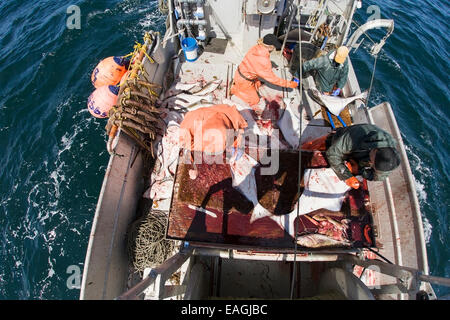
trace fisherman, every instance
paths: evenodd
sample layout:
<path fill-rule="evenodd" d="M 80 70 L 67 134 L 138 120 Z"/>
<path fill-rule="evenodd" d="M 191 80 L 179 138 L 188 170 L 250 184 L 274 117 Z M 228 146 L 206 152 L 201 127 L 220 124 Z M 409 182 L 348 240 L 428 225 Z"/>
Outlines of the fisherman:
<path fill-rule="evenodd" d="M 387 178 L 392 171 L 400 165 L 400 158 L 397 149 L 397 143 L 389 133 L 372 124 L 357 124 L 346 127 L 338 128 L 329 134 L 302 145 L 302 150 L 326 150 L 326 156 L 329 164 L 339 178 L 352 188 L 358 189 L 360 185 L 359 180 L 354 176 L 359 175 L 368 180 L 375 181 L 381 181 Z"/>
<path fill-rule="evenodd" d="M 224 151 L 230 147 L 232 157 L 237 158 L 243 154 L 240 148 L 244 130 L 248 125 L 235 106 L 224 104 L 207 107 L 203 107 L 187 113 L 180 125 L 180 141 L 183 148 L 190 151 L 191 161 L 194 167 L 189 172 L 190 179 L 196 179 L 198 173 L 197 168 L 194 162 L 193 152 L 201 152 L 207 155 L 216 156 L 222 156 Z"/>
<path fill-rule="evenodd" d="M 274 34 L 267 34 L 263 39 L 259 39 L 256 45 L 249 50 L 235 72 L 233 84 L 231 88 L 231 94 L 236 96 L 250 106 L 254 108 L 260 103 L 260 97 L 258 90 L 261 85 L 261 81 L 257 78 L 260 78 L 275 85 L 283 87 L 295 88 L 299 85 L 294 81 L 290 81 L 277 77 L 272 70 L 272 63 L 270 59 L 270 53 L 275 50 L 280 50 L 282 45 Z"/>
<path fill-rule="evenodd" d="M 315 70 L 316 72 L 314 77 L 318 90 L 324 94 L 335 96 L 339 95 L 347 80 L 348 76 L 348 62 L 347 58 L 349 51 L 347 47 L 342 46 L 335 50 L 334 50 L 327 54 L 311 60 L 304 62 L 302 68 L 303 74 Z M 298 56 L 293 62 L 291 69 L 294 73 L 294 80 L 297 81 L 298 76 Z"/>

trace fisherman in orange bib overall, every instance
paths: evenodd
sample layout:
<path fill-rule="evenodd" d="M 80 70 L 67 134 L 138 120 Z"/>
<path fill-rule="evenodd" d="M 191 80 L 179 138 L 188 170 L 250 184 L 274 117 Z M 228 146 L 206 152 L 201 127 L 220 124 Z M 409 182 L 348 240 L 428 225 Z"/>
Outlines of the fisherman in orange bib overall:
<path fill-rule="evenodd" d="M 295 88 L 299 85 L 294 81 L 290 81 L 282 79 L 276 76 L 272 70 L 272 64 L 270 58 L 270 54 L 274 49 L 281 50 L 281 44 L 274 34 L 267 34 L 262 40 L 258 40 L 258 44 L 252 47 L 247 53 L 235 72 L 233 84 L 231 88 L 231 94 L 238 97 L 250 106 L 254 106 L 258 104 L 260 100 L 258 90 L 261 85 L 260 78 L 275 85 L 283 87 Z"/>
<path fill-rule="evenodd" d="M 232 148 L 233 157 L 238 157 L 242 150 L 237 150 L 240 146 L 244 129 L 248 126 L 245 120 L 234 106 L 222 104 L 209 107 L 200 108 L 196 110 L 186 113 L 184 120 L 180 123 L 180 142 L 183 149 L 191 151 L 191 161 L 193 161 L 192 152 L 196 151 L 212 155 L 221 155 L 228 147 Z M 197 178 L 197 170 L 194 163 L 194 169 L 189 171 L 191 179 Z M 232 134 L 233 138 L 229 139 L 228 134 Z M 236 130 L 239 134 L 235 137 Z"/>

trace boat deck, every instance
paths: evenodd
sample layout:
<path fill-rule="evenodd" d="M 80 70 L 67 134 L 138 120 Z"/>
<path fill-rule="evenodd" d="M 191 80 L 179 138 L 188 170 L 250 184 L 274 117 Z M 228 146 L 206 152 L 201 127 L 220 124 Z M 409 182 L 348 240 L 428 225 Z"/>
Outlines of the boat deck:
<path fill-rule="evenodd" d="M 224 159 L 224 164 L 198 164 L 199 177 L 193 181 L 187 176 L 191 165 L 179 163 L 176 173 L 167 233 L 167 238 L 190 241 L 206 242 L 210 245 L 219 244 L 241 245 L 265 248 L 294 249 L 294 238 L 268 217 L 250 223 L 253 204 L 237 190 L 233 188 L 230 168 Z M 259 202 L 273 214 L 282 216 L 293 211 L 300 196 L 297 185 L 298 179 L 298 160 L 299 154 L 289 143 L 293 138 L 286 137 L 292 132 L 294 140 L 299 138 L 291 128 L 289 122 L 299 121 L 300 91 L 274 86 L 267 83 L 260 88 L 260 94 L 265 100 L 265 108 L 259 116 L 237 97 L 230 97 L 229 92 L 236 69 L 243 57 L 231 45 L 207 47 L 195 62 L 185 62 L 181 54 L 179 67 L 175 71 L 175 82 L 192 83 L 222 80 L 221 85 L 213 92 L 214 104 L 226 103 L 237 106 L 249 124 L 248 130 L 253 130 L 257 127 L 259 139 L 266 135 L 269 142 L 268 148 L 274 148 L 270 143 L 274 138 L 274 131 L 281 129 L 278 136 L 279 143 L 280 167 L 274 175 L 262 175 L 258 168 L 255 174 Z M 371 247 L 375 245 L 372 234 L 367 231 L 366 225 L 372 227 L 369 196 L 366 183 L 365 188 L 350 191 L 345 199 L 341 211 L 337 212 L 314 212 L 297 220 L 299 234 L 316 233 L 318 228 L 311 221 L 312 215 L 324 213 L 337 221 L 347 218 L 351 220 L 349 237 L 353 244 L 352 248 Z M 302 123 L 302 143 L 329 133 L 332 128 L 324 117 L 323 108 L 310 98 L 304 90 L 303 94 Z M 302 178 L 305 168 L 323 168 L 328 166 L 323 154 L 319 153 L 302 152 Z M 272 52 L 273 71 L 280 77 L 288 79 L 292 78 L 284 57 L 278 52 Z M 310 88 L 313 84 L 313 78 L 304 79 L 305 89 Z M 349 123 L 351 118 L 347 108 L 341 115 Z M 247 152 L 255 145 L 246 140 Z M 288 122 L 280 120 L 287 111 L 289 118 Z M 256 154 L 260 157 L 263 152 L 259 150 Z M 200 207 L 207 210 L 199 211 L 195 207 Z M 366 239 L 363 233 L 366 229 Z"/>

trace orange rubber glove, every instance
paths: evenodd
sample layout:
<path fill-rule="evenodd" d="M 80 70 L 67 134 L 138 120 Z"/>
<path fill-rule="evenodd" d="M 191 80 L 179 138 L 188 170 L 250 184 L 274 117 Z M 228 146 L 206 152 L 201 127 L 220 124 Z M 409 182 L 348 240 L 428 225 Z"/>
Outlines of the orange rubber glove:
<path fill-rule="evenodd" d="M 288 85 L 289 88 L 296 88 L 300 85 L 298 83 L 294 81 L 290 81 Z"/>
<path fill-rule="evenodd" d="M 360 183 L 357 178 L 353 176 L 353 177 L 350 178 L 346 180 L 345 179 L 345 183 L 349 186 L 354 189 L 358 189 L 360 185 Z"/>
<path fill-rule="evenodd" d="M 353 175 L 357 175 L 359 170 L 358 169 L 358 165 L 355 160 L 350 160 L 345 162 L 346 167 L 348 168 Z"/>

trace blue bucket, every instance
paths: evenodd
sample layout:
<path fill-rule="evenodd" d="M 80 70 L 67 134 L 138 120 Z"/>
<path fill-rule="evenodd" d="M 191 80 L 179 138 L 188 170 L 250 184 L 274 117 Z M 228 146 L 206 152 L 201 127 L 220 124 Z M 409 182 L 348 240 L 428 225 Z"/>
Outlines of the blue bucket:
<path fill-rule="evenodd" d="M 183 39 L 181 43 L 184 54 L 185 57 L 187 61 L 192 62 L 198 59 L 198 47 L 197 42 L 194 38 L 188 37 L 187 38 Z"/>

